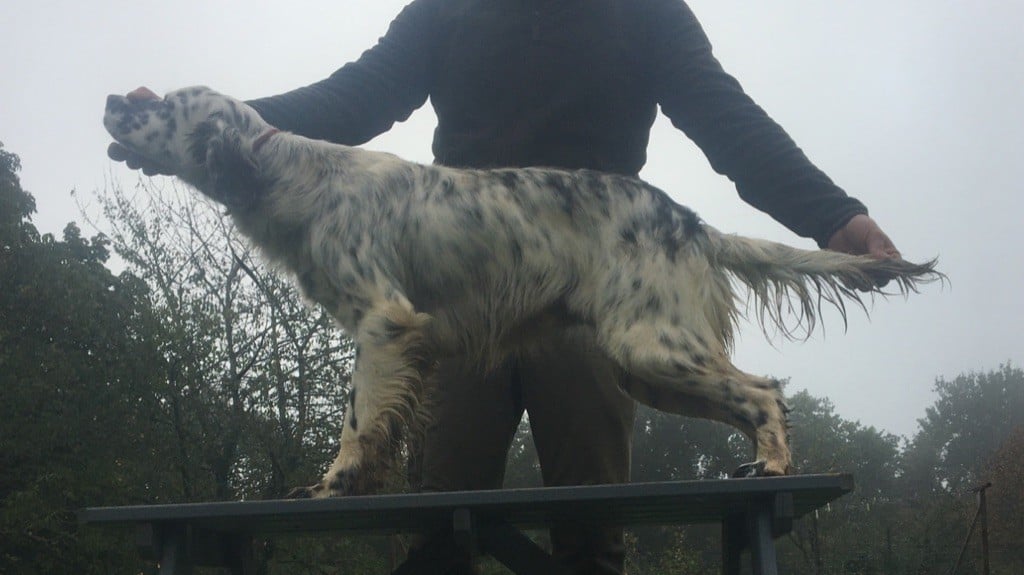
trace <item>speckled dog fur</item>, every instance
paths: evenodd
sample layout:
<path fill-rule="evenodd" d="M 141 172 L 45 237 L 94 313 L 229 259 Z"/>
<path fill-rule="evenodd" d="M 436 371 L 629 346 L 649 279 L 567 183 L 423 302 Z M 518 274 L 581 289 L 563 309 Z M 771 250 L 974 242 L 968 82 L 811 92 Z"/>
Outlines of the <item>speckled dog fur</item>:
<path fill-rule="evenodd" d="M 791 464 L 784 404 L 778 382 L 742 373 L 728 359 L 739 305 L 732 278 L 749 286 L 765 326 L 813 328 L 820 298 L 842 307 L 842 297 L 860 303 L 858 290 L 872 290 L 878 277 L 892 278 L 903 293 L 940 276 L 931 262 L 921 265 L 794 248 L 718 232 L 657 189 L 636 179 L 587 171 L 544 169 L 463 170 L 409 163 L 394 156 L 277 133 L 246 105 L 205 88 L 187 88 L 158 99 L 109 98 L 104 124 L 117 141 L 227 206 L 237 227 L 265 252 L 268 259 L 294 274 L 305 296 L 325 307 L 356 342 L 358 357 L 338 455 L 321 482 L 294 494 L 319 497 L 372 491 L 380 485 L 383 464 L 401 429 L 422 429 L 430 415 L 422 400 L 432 364 L 445 357 L 468 357 L 484 370 L 530 338 L 531 326 L 589 325 L 603 351 L 627 373 L 623 386 L 631 396 L 658 409 L 730 423 L 754 440 L 757 461 L 745 471 L 770 475 L 788 473 Z"/>

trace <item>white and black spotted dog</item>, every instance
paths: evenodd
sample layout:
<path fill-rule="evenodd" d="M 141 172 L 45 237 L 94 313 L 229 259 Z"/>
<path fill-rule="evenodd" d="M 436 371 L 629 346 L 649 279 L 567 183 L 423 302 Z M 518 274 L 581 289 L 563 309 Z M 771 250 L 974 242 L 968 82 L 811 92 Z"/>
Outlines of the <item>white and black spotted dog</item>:
<path fill-rule="evenodd" d="M 482 367 L 495 363 L 536 332 L 532 327 L 587 326 L 603 352 L 624 370 L 623 389 L 635 399 L 662 410 L 729 423 L 753 439 L 757 460 L 744 471 L 777 476 L 791 470 L 785 411 L 778 382 L 740 372 L 728 359 L 739 303 L 731 279 L 739 279 L 756 295 L 763 322 L 784 327 L 791 310 L 801 328 L 812 328 L 821 298 L 842 307 L 843 296 L 860 303 L 857 290 L 874 290 L 877 278 L 892 278 L 902 293 L 914 289 L 917 283 L 942 278 L 933 266 L 795 248 L 718 232 L 656 188 L 635 179 L 589 171 L 546 169 L 469 170 L 413 164 L 390 155 L 312 140 L 273 129 L 248 105 L 198 86 L 172 92 L 162 99 L 145 90 L 108 98 L 104 126 L 119 143 L 227 206 L 235 223 L 271 260 L 293 273 L 306 296 L 325 307 L 355 341 L 357 353 L 350 404 L 345 414 L 339 453 L 322 481 L 295 494 L 316 497 L 368 492 L 377 488 L 400 429 L 420 430 L 430 418 L 424 398 L 432 364 L 443 357 L 468 357 Z"/>

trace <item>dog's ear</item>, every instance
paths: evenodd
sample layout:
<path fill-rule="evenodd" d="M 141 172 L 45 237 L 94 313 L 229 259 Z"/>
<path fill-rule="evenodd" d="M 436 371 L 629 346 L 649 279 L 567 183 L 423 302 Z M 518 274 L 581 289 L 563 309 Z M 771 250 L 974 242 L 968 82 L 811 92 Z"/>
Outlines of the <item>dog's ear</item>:
<path fill-rule="evenodd" d="M 201 188 L 203 192 L 227 206 L 231 211 L 242 210 L 254 204 L 259 198 L 259 167 L 252 153 L 252 148 L 239 131 L 220 118 L 212 118 L 199 124 L 193 132 L 190 150 L 195 161 L 202 166 L 205 174 Z"/>

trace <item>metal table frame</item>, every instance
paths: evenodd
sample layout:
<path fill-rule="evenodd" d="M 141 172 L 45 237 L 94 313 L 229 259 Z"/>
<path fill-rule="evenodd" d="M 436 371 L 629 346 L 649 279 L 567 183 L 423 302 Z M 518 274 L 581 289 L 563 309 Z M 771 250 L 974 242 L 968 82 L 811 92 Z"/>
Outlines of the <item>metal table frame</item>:
<path fill-rule="evenodd" d="M 774 538 L 791 531 L 793 520 L 853 490 L 853 479 L 848 473 L 764 478 L 690 481 L 464 492 L 385 495 L 312 500 L 280 500 L 95 508 L 81 510 L 78 517 L 83 524 L 135 526 L 138 544 L 146 557 L 159 561 L 161 574 L 189 574 L 193 566 L 227 567 L 234 574 L 245 575 L 255 572 L 254 540 L 276 534 L 306 532 L 393 533 L 437 533 L 429 552 L 410 556 L 392 575 L 430 575 L 443 573 L 455 559 L 488 554 L 519 574 L 559 574 L 565 571 L 543 550 L 522 533 L 521 529 L 547 527 L 556 522 L 580 522 L 616 525 L 722 523 L 722 574 L 739 575 L 742 551 L 749 550 L 754 575 L 778 574 Z"/>

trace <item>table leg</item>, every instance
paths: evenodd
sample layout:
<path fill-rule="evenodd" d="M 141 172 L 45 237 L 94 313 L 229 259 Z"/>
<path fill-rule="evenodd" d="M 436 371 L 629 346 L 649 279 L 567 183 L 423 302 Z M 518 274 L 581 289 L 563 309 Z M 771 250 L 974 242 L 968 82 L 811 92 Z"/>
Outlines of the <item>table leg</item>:
<path fill-rule="evenodd" d="M 773 514 L 771 505 L 759 505 L 748 514 L 748 539 L 751 552 L 751 559 L 754 575 L 778 575 L 777 559 L 773 535 Z"/>

